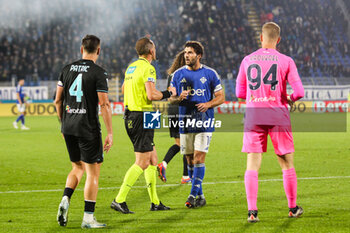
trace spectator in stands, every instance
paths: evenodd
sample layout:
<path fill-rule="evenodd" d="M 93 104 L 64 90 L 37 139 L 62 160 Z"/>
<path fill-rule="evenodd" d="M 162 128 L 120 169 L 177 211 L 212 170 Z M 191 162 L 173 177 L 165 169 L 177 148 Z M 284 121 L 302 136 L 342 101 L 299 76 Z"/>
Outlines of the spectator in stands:
<path fill-rule="evenodd" d="M 26 78 L 28 82 L 38 80 L 57 80 L 57 67 L 69 62 L 74 57 L 78 58 L 76 45 L 84 27 L 94 22 L 106 49 L 100 56 L 99 64 L 109 70 L 116 75 L 122 76 L 127 66 L 134 58 L 131 48 L 135 42 L 128 38 L 136 38 L 148 34 L 154 39 L 161 42 L 157 44 L 158 52 L 158 60 L 155 65 L 163 78 L 165 78 L 165 70 L 183 43 L 188 40 L 200 40 L 207 49 L 209 55 L 203 62 L 216 68 L 223 78 L 236 76 L 238 66 L 245 55 L 250 53 L 258 47 L 253 30 L 249 25 L 248 18 L 247 6 L 240 1 L 208 0 L 201 1 L 195 0 L 180 1 L 172 0 L 161 0 L 157 1 L 149 0 L 138 1 L 131 10 L 127 1 L 117 0 L 118 4 L 105 8 L 100 7 L 91 9 L 86 2 L 82 2 L 78 13 L 70 8 L 62 10 L 43 11 L 39 17 L 34 19 L 19 17 L 16 13 L 5 7 L 1 7 L 0 14 L 6 18 L 11 18 L 17 27 L 12 29 L 5 21 L 0 21 L 0 81 L 9 81 L 11 77 Z M 292 0 L 288 1 L 272 0 L 249 0 L 245 1 L 255 7 L 258 17 L 262 16 L 262 22 L 274 20 L 282 26 L 282 46 L 277 48 L 282 52 L 294 58 L 302 76 L 319 75 L 316 70 L 320 70 L 322 76 L 329 76 L 336 77 L 340 75 L 346 76 L 346 68 L 350 65 L 349 50 L 350 45 L 347 36 L 348 24 L 344 16 L 335 4 L 330 1 L 314 0 L 314 5 L 308 1 Z M 133 26 L 115 28 L 115 24 L 106 23 L 104 18 L 89 19 L 84 18 L 85 13 L 93 10 L 96 15 L 103 15 L 107 18 L 111 18 L 118 11 L 131 13 L 119 15 L 120 25 L 131 25 Z M 338 64 L 339 60 L 342 68 L 340 73 L 329 67 L 332 62 Z M 50 1 L 46 3 L 49 10 L 57 8 L 55 1 Z M 67 5 L 70 0 L 61 0 L 62 5 Z M 107 0 L 101 0 L 100 4 L 110 2 Z M 349 1 L 344 1 L 349 9 Z M 316 57 L 320 59 L 315 62 Z"/>

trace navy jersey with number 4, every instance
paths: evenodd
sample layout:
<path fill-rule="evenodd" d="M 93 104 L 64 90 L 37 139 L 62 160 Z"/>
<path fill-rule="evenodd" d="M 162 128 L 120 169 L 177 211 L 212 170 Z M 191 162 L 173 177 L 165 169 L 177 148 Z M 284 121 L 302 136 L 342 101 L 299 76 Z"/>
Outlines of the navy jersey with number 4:
<path fill-rule="evenodd" d="M 201 65 L 200 69 L 193 71 L 194 70 L 189 70 L 187 66 L 185 66 L 175 71 L 173 78 L 171 82 L 171 86 L 175 87 L 178 95 L 179 95 L 185 90 L 190 90 L 188 97 L 184 100 L 180 102 L 179 107 L 179 120 L 184 122 L 184 127 L 180 127 L 180 133 L 187 133 L 210 132 L 214 132 L 214 127 L 211 126 L 207 127 L 202 126 L 198 127 L 195 125 L 193 128 L 193 122 L 201 121 L 204 122 L 210 120 L 214 120 L 214 109 L 210 108 L 204 113 L 199 112 L 195 105 L 199 103 L 203 103 L 211 101 L 214 97 L 214 93 L 222 89 L 220 78 L 215 70 L 205 65 Z M 188 121 L 192 121 L 192 124 L 186 124 L 190 122 Z"/>
<path fill-rule="evenodd" d="M 101 132 L 98 113 L 99 110 L 98 105 L 98 97 L 97 92 L 108 92 L 108 75 L 105 70 L 90 60 L 81 59 L 64 67 L 59 77 L 58 86 L 64 87 L 63 96 L 63 109 L 61 130 L 63 134 L 89 138 L 96 137 L 96 134 Z"/>

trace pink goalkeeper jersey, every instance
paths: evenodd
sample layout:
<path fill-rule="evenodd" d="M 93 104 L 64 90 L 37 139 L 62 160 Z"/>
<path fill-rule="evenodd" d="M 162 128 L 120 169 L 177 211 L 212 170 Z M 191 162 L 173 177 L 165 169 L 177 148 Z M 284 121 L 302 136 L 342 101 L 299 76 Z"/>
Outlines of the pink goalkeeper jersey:
<path fill-rule="evenodd" d="M 246 97 L 246 118 L 245 122 L 248 124 L 261 125 L 290 125 L 290 119 L 287 98 L 287 82 L 292 83 L 299 82 L 301 81 L 294 61 L 289 57 L 273 49 L 266 49 L 262 48 L 246 56 L 242 61 L 237 79 L 237 88 L 242 87 L 242 92 L 244 89 L 246 93 L 240 93 L 239 99 L 244 96 Z"/>

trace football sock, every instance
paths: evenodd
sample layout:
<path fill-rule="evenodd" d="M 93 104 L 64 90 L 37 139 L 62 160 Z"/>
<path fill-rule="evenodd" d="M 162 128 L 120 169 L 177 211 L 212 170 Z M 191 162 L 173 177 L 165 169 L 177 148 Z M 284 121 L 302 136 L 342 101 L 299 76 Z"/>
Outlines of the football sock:
<path fill-rule="evenodd" d="M 63 196 L 66 196 L 70 199 L 74 191 L 74 189 L 68 187 L 67 186 L 64 190 Z"/>
<path fill-rule="evenodd" d="M 284 188 L 288 202 L 289 209 L 290 208 L 292 208 L 296 207 L 297 191 L 297 178 L 296 173 L 294 168 L 290 168 L 292 169 L 282 170 L 283 174 L 283 182 Z"/>
<path fill-rule="evenodd" d="M 205 164 L 203 163 L 199 164 L 196 164 L 194 165 L 193 178 L 192 182 L 191 195 L 195 197 L 196 197 L 199 191 L 204 177 L 205 171 Z"/>
<path fill-rule="evenodd" d="M 16 120 L 17 123 L 19 121 L 22 120 L 22 117 L 25 115 L 21 114 Z"/>
<path fill-rule="evenodd" d="M 21 119 L 22 125 L 25 125 L 25 118 L 23 114 Z"/>
<path fill-rule="evenodd" d="M 84 212 L 91 213 L 93 213 L 95 209 L 95 207 L 96 201 L 86 200 L 85 199 L 85 203 Z"/>
<path fill-rule="evenodd" d="M 254 170 L 246 170 L 245 175 L 245 184 L 246 194 L 248 206 L 248 210 L 257 210 L 257 203 L 258 185 L 258 172 Z"/>
<path fill-rule="evenodd" d="M 84 214 L 83 221 L 88 222 L 94 221 L 93 220 L 93 216 L 95 208 L 96 201 L 93 201 L 85 200 Z"/>
<path fill-rule="evenodd" d="M 183 155 L 183 176 L 189 176 L 188 173 L 188 167 L 187 160 L 185 155 Z"/>
<path fill-rule="evenodd" d="M 88 222 L 92 222 L 93 221 L 93 217 L 94 213 L 92 212 L 84 212 L 84 214 L 83 221 Z"/>
<path fill-rule="evenodd" d="M 204 196 L 203 193 L 202 188 L 202 184 L 201 184 L 197 194 L 199 196 Z"/>
<path fill-rule="evenodd" d="M 144 173 L 147 186 L 147 188 L 150 198 L 151 202 L 157 205 L 159 205 L 160 202 L 157 194 L 156 187 L 156 180 L 157 166 L 149 165 L 147 169 L 146 168 Z"/>
<path fill-rule="evenodd" d="M 164 161 L 168 164 L 173 158 L 180 150 L 180 146 L 179 146 L 176 144 L 174 144 L 174 145 L 170 147 L 163 160 Z"/>
<path fill-rule="evenodd" d="M 188 170 L 188 175 L 192 180 L 193 178 L 193 172 L 194 168 L 193 165 L 189 165 L 187 166 Z"/>
<path fill-rule="evenodd" d="M 141 167 L 136 164 L 133 164 L 126 173 L 124 178 L 123 183 L 120 189 L 118 194 L 115 199 L 116 202 L 120 203 L 125 202 L 126 198 L 127 195 L 131 188 L 134 184 L 143 171 Z"/>

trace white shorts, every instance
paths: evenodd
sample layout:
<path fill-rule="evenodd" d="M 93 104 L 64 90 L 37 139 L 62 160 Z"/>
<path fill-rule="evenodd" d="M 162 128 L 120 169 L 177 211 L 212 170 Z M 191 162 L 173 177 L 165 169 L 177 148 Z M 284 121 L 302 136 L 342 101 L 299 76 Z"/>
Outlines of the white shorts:
<path fill-rule="evenodd" d="M 186 154 L 194 154 L 194 150 L 199 151 L 207 153 L 209 149 L 210 142 L 212 137 L 212 132 L 204 132 L 202 133 L 194 133 L 180 134 L 180 146 L 181 154 L 185 155 Z"/>
<path fill-rule="evenodd" d="M 21 113 L 25 112 L 26 105 L 24 104 L 17 104 L 17 108 L 19 113 Z"/>

